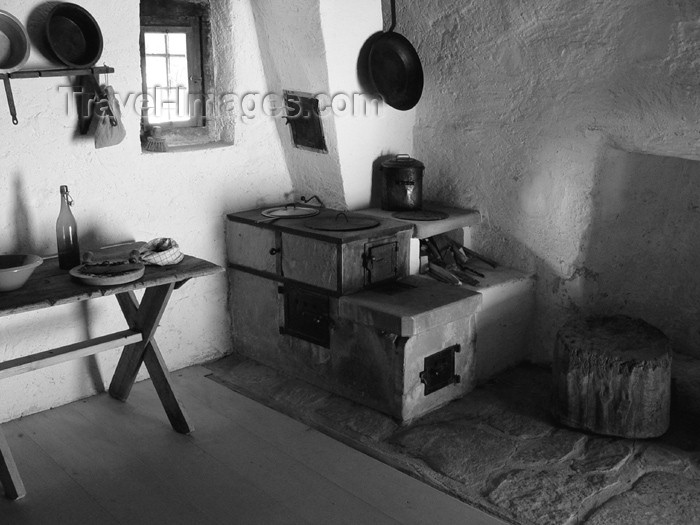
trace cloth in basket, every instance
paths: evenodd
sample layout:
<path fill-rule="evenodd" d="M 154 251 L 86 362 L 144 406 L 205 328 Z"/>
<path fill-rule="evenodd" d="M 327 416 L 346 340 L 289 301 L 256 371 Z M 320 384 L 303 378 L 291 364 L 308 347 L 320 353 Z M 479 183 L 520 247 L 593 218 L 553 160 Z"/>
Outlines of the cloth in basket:
<path fill-rule="evenodd" d="M 178 243 L 174 239 L 168 238 L 157 238 L 148 242 L 139 249 L 140 254 L 140 258 L 144 263 L 153 265 L 164 266 L 176 264 L 180 262 L 184 258 L 184 254 L 180 251 Z"/>

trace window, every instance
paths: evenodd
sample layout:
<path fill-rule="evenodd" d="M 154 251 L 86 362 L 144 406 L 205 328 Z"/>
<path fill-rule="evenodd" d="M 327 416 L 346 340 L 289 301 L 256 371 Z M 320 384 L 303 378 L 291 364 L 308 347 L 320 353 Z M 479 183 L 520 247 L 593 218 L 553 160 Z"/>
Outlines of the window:
<path fill-rule="evenodd" d="M 149 105 L 146 115 L 148 124 L 180 126 L 201 126 L 203 122 L 203 108 L 201 102 L 202 89 L 201 56 L 199 49 L 197 32 L 192 27 L 184 26 L 154 27 L 143 28 L 144 56 L 143 90 L 148 96 Z"/>
<path fill-rule="evenodd" d="M 140 40 L 143 100 L 142 113 L 142 126 L 146 132 L 154 125 L 161 127 L 169 145 L 200 143 L 211 141 L 214 132 L 207 123 L 207 99 L 206 90 L 211 88 L 212 76 L 209 16 L 209 4 L 200 0 L 141 0 L 141 31 Z"/>

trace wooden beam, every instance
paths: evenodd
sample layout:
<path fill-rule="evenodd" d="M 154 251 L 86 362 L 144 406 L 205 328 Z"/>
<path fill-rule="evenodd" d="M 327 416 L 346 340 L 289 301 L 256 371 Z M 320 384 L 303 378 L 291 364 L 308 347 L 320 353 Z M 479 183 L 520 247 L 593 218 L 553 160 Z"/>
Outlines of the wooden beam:
<path fill-rule="evenodd" d="M 124 346 L 142 341 L 143 337 L 140 332 L 133 330 L 126 330 L 53 349 L 9 360 L 0 364 L 0 379 L 12 376 L 64 362 L 70 360 L 95 354 L 107 350 Z"/>

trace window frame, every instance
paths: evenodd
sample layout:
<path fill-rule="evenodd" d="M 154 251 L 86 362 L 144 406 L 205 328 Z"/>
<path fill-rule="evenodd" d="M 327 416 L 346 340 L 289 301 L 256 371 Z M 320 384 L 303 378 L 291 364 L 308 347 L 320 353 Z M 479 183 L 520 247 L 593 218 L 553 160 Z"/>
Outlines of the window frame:
<path fill-rule="evenodd" d="M 144 61 L 143 28 L 157 31 L 159 27 L 180 27 L 192 25 L 198 30 L 199 55 L 200 59 L 199 75 L 192 75 L 201 78 L 201 84 L 199 101 L 202 117 L 199 125 L 191 125 L 167 126 L 163 123 L 153 124 L 161 127 L 168 146 L 176 149 L 181 146 L 185 147 L 202 145 L 221 141 L 221 127 L 216 117 L 217 109 L 214 105 L 213 95 L 216 83 L 214 68 L 214 52 L 212 44 L 210 5 L 208 0 L 140 0 L 140 24 L 141 28 L 139 32 L 142 84 L 145 84 Z M 151 126 L 144 117 L 145 110 L 141 112 L 142 135 L 148 135 Z"/>
<path fill-rule="evenodd" d="M 150 122 L 145 112 L 143 116 L 146 125 L 158 125 L 164 129 L 180 127 L 203 127 L 206 115 L 206 104 L 203 87 L 202 55 L 200 44 L 201 40 L 198 20 L 194 17 L 190 17 L 190 24 L 184 25 L 142 25 L 140 37 L 142 83 L 142 93 L 146 93 L 148 88 L 146 70 L 145 33 L 185 33 L 187 37 L 187 45 L 186 54 L 188 66 L 188 106 L 196 97 L 201 102 L 198 104 L 199 110 L 187 120 Z"/>

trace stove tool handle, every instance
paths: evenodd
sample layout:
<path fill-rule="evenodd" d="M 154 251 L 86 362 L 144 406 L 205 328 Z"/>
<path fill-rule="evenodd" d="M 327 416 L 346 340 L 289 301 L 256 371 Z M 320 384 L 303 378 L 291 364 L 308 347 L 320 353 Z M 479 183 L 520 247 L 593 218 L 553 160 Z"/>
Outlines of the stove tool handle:
<path fill-rule="evenodd" d="M 323 203 L 317 195 L 313 195 L 313 196 L 307 199 L 304 195 L 300 197 L 300 201 L 306 204 L 308 204 L 313 200 L 314 200 L 318 201 L 319 205 L 321 208 L 325 207 Z"/>

